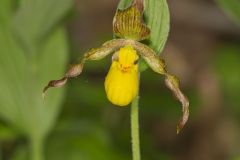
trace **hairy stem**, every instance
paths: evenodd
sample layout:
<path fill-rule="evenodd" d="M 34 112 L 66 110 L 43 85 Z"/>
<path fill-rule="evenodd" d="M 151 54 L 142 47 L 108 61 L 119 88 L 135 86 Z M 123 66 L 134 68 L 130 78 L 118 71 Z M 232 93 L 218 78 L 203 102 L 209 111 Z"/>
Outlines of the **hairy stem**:
<path fill-rule="evenodd" d="M 139 97 L 138 94 L 135 99 L 132 101 L 131 110 L 131 131 L 132 147 L 132 152 L 133 160 L 140 160 L 141 158 L 140 151 L 139 128 L 139 109 L 138 105 Z"/>

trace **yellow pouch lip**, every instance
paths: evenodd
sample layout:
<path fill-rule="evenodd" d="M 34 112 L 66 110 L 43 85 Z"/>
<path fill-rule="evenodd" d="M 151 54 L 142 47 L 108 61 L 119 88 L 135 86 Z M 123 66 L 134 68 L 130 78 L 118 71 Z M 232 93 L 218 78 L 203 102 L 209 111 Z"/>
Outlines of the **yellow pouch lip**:
<path fill-rule="evenodd" d="M 118 61 L 113 61 L 110 68 L 105 80 L 105 90 L 109 101 L 118 106 L 127 106 L 136 96 L 138 92 L 139 81 L 138 76 L 138 64 L 134 63 L 137 58 L 138 60 L 138 56 L 136 50 L 132 49 L 134 48 L 130 46 L 125 46 L 119 50 L 119 57 Z"/>

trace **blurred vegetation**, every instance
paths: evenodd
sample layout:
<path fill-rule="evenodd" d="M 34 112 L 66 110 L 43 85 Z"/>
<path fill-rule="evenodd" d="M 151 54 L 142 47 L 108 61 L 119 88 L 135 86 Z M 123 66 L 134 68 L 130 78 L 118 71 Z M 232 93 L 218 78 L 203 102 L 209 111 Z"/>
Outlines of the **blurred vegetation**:
<path fill-rule="evenodd" d="M 100 2 L 96 1 L 42 0 L 0 0 L 0 7 L 0 160 L 34 160 L 43 155 L 46 160 L 123 160 L 131 160 L 131 153 L 129 119 L 129 108 L 118 108 L 111 105 L 105 96 L 103 84 L 105 75 L 110 64 L 110 57 L 102 61 L 87 63 L 81 78 L 72 80 L 66 88 L 51 90 L 44 102 L 41 97 L 42 88 L 50 79 L 61 76 L 65 70 L 68 63 L 72 63 L 76 57 L 80 57 L 79 52 L 99 44 L 112 37 L 111 26 L 111 21 L 118 3 L 110 0 Z M 171 70 L 179 76 L 191 103 L 191 113 L 189 122 L 181 135 L 175 136 L 175 127 L 181 111 L 178 103 L 164 86 L 162 78 L 151 71 L 143 72 L 141 82 L 140 116 L 141 126 L 141 142 L 143 159 L 150 160 L 194 160 L 238 160 L 240 156 L 240 101 L 239 97 L 240 85 L 240 45 L 240 30 L 239 25 L 229 20 L 218 6 L 214 1 L 190 0 L 179 1 L 174 0 L 169 3 L 172 18 L 170 37 L 162 56 L 164 57 Z M 223 1 L 219 0 L 221 8 L 226 8 L 229 16 L 238 23 L 240 17 L 238 13 L 240 9 L 238 1 L 231 0 Z M 212 19 L 210 24 L 204 21 L 207 17 L 193 21 L 194 17 L 185 20 L 178 16 L 187 11 L 187 15 L 203 15 L 203 7 Z M 216 26 L 217 20 L 221 21 L 222 26 Z M 31 157 L 32 151 L 36 152 L 37 157 Z M 70 58 L 70 62 L 68 62 L 68 54 Z M 198 24 L 209 24 L 208 26 Z M 89 5 L 93 9 L 88 9 Z"/>
<path fill-rule="evenodd" d="M 240 12 L 239 8 L 240 6 L 240 2 L 237 0 L 216 0 L 218 3 L 225 11 L 230 17 L 231 18 L 237 22 L 238 23 L 240 23 Z"/>
<path fill-rule="evenodd" d="M 218 55 L 214 57 L 214 59 L 215 69 L 218 75 L 219 81 L 220 79 L 221 86 L 224 91 L 224 95 L 226 102 L 229 106 L 231 106 L 230 112 L 237 117 L 239 117 L 240 115 L 240 108 L 239 110 L 240 103 L 239 99 L 240 91 L 240 74 L 239 70 L 240 66 L 239 62 L 240 58 L 240 46 L 237 44 L 224 44 L 216 50 Z"/>
<path fill-rule="evenodd" d="M 0 74 L 1 72 L 0 85 L 1 90 L 0 97 L 0 113 L 2 120 L 6 123 L 10 124 L 21 134 L 28 138 L 32 147 L 32 155 L 31 159 L 40 160 L 42 156 L 43 143 L 48 133 L 55 123 L 61 105 L 63 94 L 63 90 L 52 93 L 51 99 L 47 99 L 44 102 L 41 98 L 41 92 L 42 88 L 49 78 L 54 75 L 57 76 L 64 72 L 64 67 L 67 61 L 67 54 L 68 50 L 65 32 L 62 26 L 58 24 L 63 16 L 71 7 L 71 1 L 40 1 L 36 2 L 29 0 L 22 1 L 6 0 L 2 0 L 0 6 L 0 64 Z M 48 16 L 48 12 L 53 10 L 52 9 L 53 4 L 56 7 L 53 13 L 52 11 L 50 16 Z M 46 24 L 46 18 L 50 22 Z"/>

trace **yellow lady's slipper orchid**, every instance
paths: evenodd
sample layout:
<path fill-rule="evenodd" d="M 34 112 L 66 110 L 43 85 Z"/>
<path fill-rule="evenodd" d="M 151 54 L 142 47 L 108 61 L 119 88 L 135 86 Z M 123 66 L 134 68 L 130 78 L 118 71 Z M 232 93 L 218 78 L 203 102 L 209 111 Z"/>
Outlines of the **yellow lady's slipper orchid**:
<path fill-rule="evenodd" d="M 136 63 L 139 57 L 138 56 L 136 52 L 132 46 L 126 46 L 122 48 L 121 48 L 117 54 L 118 54 L 118 60 L 113 60 L 113 61 L 108 74 L 106 77 L 105 82 L 105 88 L 108 99 L 114 104 L 120 106 L 125 106 L 129 104 L 137 94 L 138 92 L 139 79 L 138 78 L 138 63 Z"/>
<path fill-rule="evenodd" d="M 113 22 L 113 32 L 118 38 L 109 41 L 103 44 L 101 47 L 92 49 L 85 53 L 83 59 L 79 63 L 72 65 L 65 75 L 65 76 L 58 80 L 54 80 L 50 81 L 43 91 L 43 96 L 49 87 L 60 87 L 64 85 L 70 77 L 71 78 L 76 77 L 80 75 L 83 69 L 83 67 L 86 61 L 95 60 L 100 60 L 110 54 L 115 52 L 112 59 L 113 60 L 108 74 L 107 75 L 105 81 L 105 88 L 108 99 L 114 104 L 120 106 L 125 106 L 129 104 L 135 98 L 138 93 L 139 85 L 138 66 L 138 62 L 139 56 L 144 60 L 153 71 L 157 73 L 165 76 L 165 84 L 174 94 L 181 103 L 183 115 L 178 124 L 177 129 L 177 133 L 181 130 L 187 121 L 189 114 L 189 102 L 187 98 L 180 89 L 179 81 L 176 76 L 170 74 L 167 70 L 164 61 L 157 55 L 155 51 L 148 46 L 140 42 L 149 38 L 151 32 L 147 25 L 143 22 L 143 7 L 139 6 L 138 1 L 134 1 L 134 3 L 129 7 L 123 10 L 117 10 Z"/>

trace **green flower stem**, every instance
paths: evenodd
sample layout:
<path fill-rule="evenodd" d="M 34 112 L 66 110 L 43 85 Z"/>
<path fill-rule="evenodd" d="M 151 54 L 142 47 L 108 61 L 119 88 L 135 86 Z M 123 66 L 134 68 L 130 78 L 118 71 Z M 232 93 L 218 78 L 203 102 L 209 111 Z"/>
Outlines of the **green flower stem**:
<path fill-rule="evenodd" d="M 131 131 L 132 147 L 132 152 L 133 160 L 140 160 L 141 158 L 140 151 L 139 128 L 139 109 L 138 105 L 139 97 L 138 94 L 135 99 L 132 101 L 131 108 Z"/>
<path fill-rule="evenodd" d="M 44 160 L 43 155 L 43 140 L 40 138 L 32 138 L 31 141 L 31 160 Z"/>

